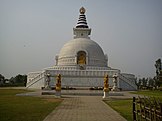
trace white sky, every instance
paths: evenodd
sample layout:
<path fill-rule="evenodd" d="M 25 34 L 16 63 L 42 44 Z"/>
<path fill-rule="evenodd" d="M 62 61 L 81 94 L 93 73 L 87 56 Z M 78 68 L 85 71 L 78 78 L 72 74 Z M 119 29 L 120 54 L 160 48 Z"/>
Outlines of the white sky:
<path fill-rule="evenodd" d="M 9 78 L 18 74 L 26 74 L 32 71 L 39 71 L 47 67 L 53 66 L 55 63 L 55 55 L 59 53 L 64 44 L 73 38 L 73 32 L 72 30 L 75 26 L 79 17 L 79 10 L 83 5 L 86 9 L 86 14 L 88 25 L 92 30 L 91 39 L 97 42 L 102 48 L 105 54 L 108 54 L 109 60 L 109 66 L 115 68 L 119 69 L 124 72 L 135 74 L 138 77 L 153 77 L 155 74 L 155 69 L 154 65 L 156 60 L 162 57 L 162 0 L 85 0 L 15 0 L 0 0 L 0 73 Z"/>

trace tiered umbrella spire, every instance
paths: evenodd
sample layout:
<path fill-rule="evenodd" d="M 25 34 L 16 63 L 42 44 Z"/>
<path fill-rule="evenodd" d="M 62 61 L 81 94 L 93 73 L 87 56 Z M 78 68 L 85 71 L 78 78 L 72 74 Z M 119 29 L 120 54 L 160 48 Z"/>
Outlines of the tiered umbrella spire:
<path fill-rule="evenodd" d="M 88 25 L 87 25 L 85 13 L 86 11 L 84 7 L 81 7 L 80 9 L 80 13 L 78 23 L 77 22 L 76 28 L 88 28 Z"/>

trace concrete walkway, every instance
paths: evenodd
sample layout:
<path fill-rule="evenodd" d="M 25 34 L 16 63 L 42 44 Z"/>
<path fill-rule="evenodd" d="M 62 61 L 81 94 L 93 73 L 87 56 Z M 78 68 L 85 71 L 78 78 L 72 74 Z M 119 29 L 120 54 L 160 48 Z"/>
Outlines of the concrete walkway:
<path fill-rule="evenodd" d="M 65 95 L 64 100 L 60 106 L 59 106 L 43 120 L 46 121 L 126 121 L 126 119 L 125 119 L 121 116 L 115 111 L 112 109 L 102 101 L 102 97 L 100 96 L 66 96 Z"/>

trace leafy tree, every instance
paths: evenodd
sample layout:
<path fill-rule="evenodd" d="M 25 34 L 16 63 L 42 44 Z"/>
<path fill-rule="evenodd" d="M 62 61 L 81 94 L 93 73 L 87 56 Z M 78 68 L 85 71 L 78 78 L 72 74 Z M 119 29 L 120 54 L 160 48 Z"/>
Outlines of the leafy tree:
<path fill-rule="evenodd" d="M 140 89 L 141 89 L 141 79 L 137 80 L 139 81 L 136 81 L 137 88 Z"/>
<path fill-rule="evenodd" d="M 0 75 L 0 85 L 3 85 L 5 82 L 5 78 L 1 73 Z"/>
<path fill-rule="evenodd" d="M 142 78 L 141 82 L 142 80 L 142 85 L 143 87 L 147 87 L 148 77 L 147 79 L 143 78 Z"/>
<path fill-rule="evenodd" d="M 148 81 L 148 87 L 153 87 L 154 85 L 154 80 L 151 78 L 149 78 Z"/>
<path fill-rule="evenodd" d="M 5 78 L 1 73 L 0 75 L 0 86 L 25 86 L 27 81 L 27 75 L 22 75 L 18 74 L 17 76 L 13 77 L 12 77 L 9 79 L 5 79 Z M 7 81 L 9 81 L 9 83 L 4 83 Z"/>
<path fill-rule="evenodd" d="M 13 79 L 14 83 L 19 84 L 24 84 L 25 85 L 27 81 L 27 75 L 21 75 L 19 74 Z"/>
<path fill-rule="evenodd" d="M 14 84 L 15 82 L 15 78 L 13 77 L 12 76 L 9 80 L 11 84 Z"/>
<path fill-rule="evenodd" d="M 162 68 L 161 59 L 160 58 L 156 61 L 155 61 L 156 75 L 156 86 L 160 87 L 161 86 L 162 86 Z M 162 88 L 162 87 L 161 87 L 161 88 Z"/>

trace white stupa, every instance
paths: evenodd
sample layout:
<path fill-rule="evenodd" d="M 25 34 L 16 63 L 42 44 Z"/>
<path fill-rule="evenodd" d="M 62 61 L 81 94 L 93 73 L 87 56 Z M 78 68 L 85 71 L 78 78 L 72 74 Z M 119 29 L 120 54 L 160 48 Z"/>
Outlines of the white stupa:
<path fill-rule="evenodd" d="M 49 86 L 54 87 L 55 85 L 55 79 L 57 74 L 61 74 L 62 76 L 62 86 L 65 87 L 103 87 L 103 79 L 105 74 L 108 74 L 110 78 L 109 81 L 109 85 L 113 87 L 113 82 L 111 77 L 116 74 L 118 77 L 118 81 L 117 85 L 119 89 L 126 90 L 135 90 L 138 88 L 135 84 L 135 76 L 131 74 L 121 74 L 119 69 L 112 69 L 112 68 L 108 66 L 108 59 L 107 55 L 103 52 L 102 48 L 94 41 L 90 39 L 89 35 L 91 34 L 91 30 L 88 26 L 86 20 L 85 12 L 86 12 L 85 8 L 81 7 L 83 8 L 80 8 L 80 13 L 78 22 L 75 28 L 73 28 L 74 36 L 74 38 L 66 43 L 62 48 L 60 51 L 59 56 L 58 54 L 55 58 L 56 62 L 55 66 L 48 68 L 41 70 L 43 71 L 37 72 L 32 72 L 27 75 L 27 83 L 26 87 L 29 88 L 35 88 L 40 89 L 46 86 L 47 75 L 50 75 L 50 81 L 51 79 Z"/>

